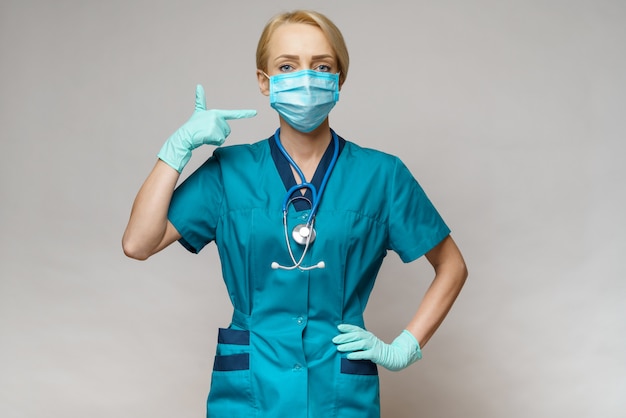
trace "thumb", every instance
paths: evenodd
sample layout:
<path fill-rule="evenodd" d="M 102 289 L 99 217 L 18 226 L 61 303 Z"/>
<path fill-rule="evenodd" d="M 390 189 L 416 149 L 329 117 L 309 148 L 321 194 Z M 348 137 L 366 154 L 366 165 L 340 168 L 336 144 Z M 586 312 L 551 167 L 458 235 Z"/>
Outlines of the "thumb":
<path fill-rule="evenodd" d="M 234 119 L 250 118 L 256 116 L 257 112 L 256 110 L 214 110 L 218 115 L 227 120 Z"/>
<path fill-rule="evenodd" d="M 206 102 L 205 93 L 202 85 L 198 84 L 196 87 L 196 92 L 195 109 L 196 111 L 201 110 L 206 110 Z"/>

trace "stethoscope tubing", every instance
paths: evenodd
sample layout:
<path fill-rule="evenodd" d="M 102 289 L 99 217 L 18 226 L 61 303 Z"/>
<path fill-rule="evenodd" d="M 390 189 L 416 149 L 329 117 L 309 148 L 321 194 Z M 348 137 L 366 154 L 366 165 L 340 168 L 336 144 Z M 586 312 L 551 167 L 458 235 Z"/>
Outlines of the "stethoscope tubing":
<path fill-rule="evenodd" d="M 291 156 L 287 153 L 280 140 L 280 128 L 278 128 L 274 135 L 274 139 L 278 148 L 283 155 L 294 169 L 300 178 L 301 183 L 293 186 L 288 190 L 282 204 L 282 209 L 285 214 L 288 210 L 289 202 L 291 201 L 291 197 L 295 192 L 304 188 L 311 190 L 312 200 L 312 206 L 306 221 L 307 227 L 310 227 L 317 212 L 321 201 L 321 197 L 324 191 L 333 169 L 337 161 L 339 152 L 339 141 L 335 132 L 331 128 L 331 133 L 334 144 L 333 156 L 325 173 L 320 186 L 319 191 L 311 182 L 307 182 L 303 173 Z"/>

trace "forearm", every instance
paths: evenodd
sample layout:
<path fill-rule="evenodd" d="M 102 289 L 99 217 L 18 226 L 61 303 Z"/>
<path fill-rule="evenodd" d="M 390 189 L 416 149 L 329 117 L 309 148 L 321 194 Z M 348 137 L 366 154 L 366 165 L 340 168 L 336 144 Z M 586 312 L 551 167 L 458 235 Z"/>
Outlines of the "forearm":
<path fill-rule="evenodd" d="M 466 266 L 461 255 L 452 239 L 448 237 L 433 254 L 427 255 L 435 270 L 435 277 L 423 298 L 416 313 L 406 328 L 410 332 L 414 335 L 421 347 L 424 347 L 439 327 L 447 315 L 458 296 L 468 275 Z"/>
<path fill-rule="evenodd" d="M 215 109 L 207 110 L 204 90 L 201 85 L 197 85 L 194 112 L 187 122 L 172 134 L 166 141 L 158 154 L 159 160 L 141 188 L 134 202 L 129 222 L 123 237 L 122 243 L 125 254 L 132 258 L 144 260 L 181 237 L 167 219 L 170 202 L 181 172 L 191 157 L 192 151 L 201 145 L 211 145 L 220 146 L 231 132 L 227 120 L 253 117 L 257 114 L 255 110 L 221 110 Z"/>
<path fill-rule="evenodd" d="M 133 204 L 129 221 L 123 237 L 122 243 L 125 254 L 132 258 L 145 259 L 159 250 L 168 231 L 168 223 L 167 216 L 170 203 L 179 175 L 177 171 L 159 159 L 152 171 L 140 189 Z"/>
<path fill-rule="evenodd" d="M 392 371 L 400 370 L 419 360 L 422 356 L 421 349 L 428 341 L 442 322 L 459 294 L 467 276 L 467 270 L 461 254 L 452 238 L 448 236 L 425 256 L 435 269 L 435 278 L 422 300 L 416 314 L 407 327 L 391 344 L 387 344 L 370 332 L 352 324 L 338 324 L 339 335 L 335 336 L 332 341 L 337 345 L 337 350 L 341 352 L 347 352 L 347 358 L 351 360 L 370 360 Z"/>

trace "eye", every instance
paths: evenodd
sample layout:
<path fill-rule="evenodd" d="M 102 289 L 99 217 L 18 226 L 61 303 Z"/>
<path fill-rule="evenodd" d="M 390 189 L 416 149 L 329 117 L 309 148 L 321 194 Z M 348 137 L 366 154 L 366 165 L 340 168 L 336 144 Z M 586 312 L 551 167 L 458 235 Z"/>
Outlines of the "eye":
<path fill-rule="evenodd" d="M 315 71 L 322 72 L 329 72 L 331 71 L 331 67 L 329 65 L 321 64 L 315 68 Z"/>
<path fill-rule="evenodd" d="M 291 72 L 295 69 L 289 64 L 284 64 L 279 67 L 279 71 L 284 72 Z"/>

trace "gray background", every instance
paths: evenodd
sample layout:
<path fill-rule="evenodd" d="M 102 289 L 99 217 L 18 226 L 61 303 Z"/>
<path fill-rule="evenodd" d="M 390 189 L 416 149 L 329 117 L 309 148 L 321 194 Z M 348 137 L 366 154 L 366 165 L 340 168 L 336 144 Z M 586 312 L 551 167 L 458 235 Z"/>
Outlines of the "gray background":
<path fill-rule="evenodd" d="M 203 417 L 218 326 L 227 326 L 231 313 L 213 245 L 195 257 L 176 244 L 144 263 L 124 258 L 119 242 L 136 192 L 153 165 L 162 142 L 192 114 L 195 83 L 204 84 L 210 108 L 258 108 L 257 118 L 233 122 L 230 143 L 254 142 L 273 133 L 278 118 L 256 85 L 254 54 L 259 33 L 272 14 L 299 7 L 314 8 L 329 15 L 343 31 L 352 56 L 351 69 L 339 103 L 331 115 L 331 125 L 347 139 L 399 155 L 407 163 L 447 221 L 470 267 L 470 278 L 450 316 L 426 348 L 424 360 L 401 373 L 381 372 L 384 417 L 626 417 L 625 214 L 626 4 L 622 1 L 504 1 L 498 0 L 388 1 L 45 1 L 3 0 L 0 4 L 0 241 L 0 417 Z M 369 327 L 386 340 L 393 338 L 409 320 L 433 274 L 423 260 L 406 265 L 390 253 L 366 314 Z M 185 177 L 212 152 L 208 146 L 195 152 Z"/>

